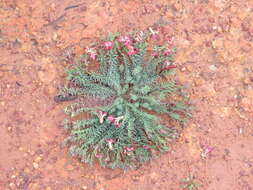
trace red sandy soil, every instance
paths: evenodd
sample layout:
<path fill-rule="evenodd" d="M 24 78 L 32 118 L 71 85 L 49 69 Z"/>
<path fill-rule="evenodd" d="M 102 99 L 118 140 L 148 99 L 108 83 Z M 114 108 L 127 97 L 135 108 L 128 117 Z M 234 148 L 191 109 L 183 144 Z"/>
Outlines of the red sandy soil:
<path fill-rule="evenodd" d="M 201 184 L 200 190 L 253 190 L 253 184 L 253 20 L 253 0 L 113 0 L 109 1 L 103 0 L 0 0 L 0 160 L 0 190 L 7 190 L 17 189 L 26 190 L 170 190 L 180 190 L 181 180 L 193 174 L 197 183 Z M 63 62 L 63 55 L 72 48 L 76 56 L 80 55 L 88 44 L 98 38 L 111 32 L 125 32 L 159 25 L 163 25 L 168 34 L 174 36 L 178 52 L 175 60 L 178 65 L 178 80 L 187 86 L 191 104 L 194 105 L 193 117 L 185 126 L 180 136 L 171 147 L 171 151 L 137 170 L 125 172 L 118 170 L 103 169 L 98 166 L 90 167 L 68 156 L 67 149 L 62 147 L 62 141 L 68 135 L 58 126 L 65 116 L 62 110 L 68 103 L 54 103 L 53 98 L 57 93 L 59 88 L 64 82 L 64 70 L 67 64 Z M 215 148 L 203 157 L 204 150 L 207 146 Z"/>

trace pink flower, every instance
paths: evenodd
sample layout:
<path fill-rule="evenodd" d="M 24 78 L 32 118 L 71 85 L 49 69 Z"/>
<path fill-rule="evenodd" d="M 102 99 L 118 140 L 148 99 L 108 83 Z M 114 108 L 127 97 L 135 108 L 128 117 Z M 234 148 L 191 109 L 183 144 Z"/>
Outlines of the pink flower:
<path fill-rule="evenodd" d="M 154 40 L 159 40 L 159 34 L 158 36 L 159 31 L 157 29 L 157 31 L 152 29 L 150 26 L 149 30 L 151 34 L 151 39 Z"/>
<path fill-rule="evenodd" d="M 99 111 L 98 116 L 100 124 L 101 123 L 103 123 L 104 119 L 104 118 L 107 114 L 107 112 Z"/>
<path fill-rule="evenodd" d="M 110 138 L 105 140 L 107 143 L 114 143 L 115 141 L 116 140 Z"/>
<path fill-rule="evenodd" d="M 150 148 L 146 145 L 144 145 L 143 148 L 147 150 L 148 149 Z"/>
<path fill-rule="evenodd" d="M 92 60 L 95 60 L 97 55 L 97 54 L 94 48 L 88 48 L 88 46 L 85 50 L 88 55 L 89 55 Z"/>
<path fill-rule="evenodd" d="M 125 46 L 131 45 L 132 43 L 132 39 L 128 36 L 120 36 L 118 40 L 119 42 L 124 43 Z"/>
<path fill-rule="evenodd" d="M 206 149 L 206 152 L 209 153 L 213 151 L 214 149 L 214 147 L 209 147 L 209 145 Z"/>
<path fill-rule="evenodd" d="M 168 133 L 164 130 L 162 129 L 159 131 L 163 134 L 167 134 Z"/>
<path fill-rule="evenodd" d="M 119 127 L 120 126 L 120 122 L 119 124 L 120 120 L 121 120 L 125 117 L 122 116 L 115 118 L 114 122 L 113 122 L 115 126 L 116 124 L 116 127 Z"/>
<path fill-rule="evenodd" d="M 98 158 L 102 158 L 103 157 L 102 154 L 96 154 L 95 157 Z"/>
<path fill-rule="evenodd" d="M 109 41 L 105 42 L 104 41 L 103 45 L 106 50 L 111 50 L 113 47 L 113 42 Z"/>
<path fill-rule="evenodd" d="M 166 48 L 168 49 L 165 49 L 165 51 L 163 53 L 164 56 L 168 56 L 172 53 L 170 49 Z"/>
<path fill-rule="evenodd" d="M 108 120 L 113 123 L 116 127 L 119 127 L 120 125 L 120 123 L 119 123 L 121 119 L 122 121 L 123 117 L 124 116 L 116 117 L 115 119 L 115 117 L 111 115 L 107 117 L 107 121 Z"/>
<path fill-rule="evenodd" d="M 167 40 L 168 45 L 172 45 L 174 38 L 170 36 L 169 37 L 168 35 Z"/>
<path fill-rule="evenodd" d="M 154 57 L 158 57 L 159 55 L 159 53 L 157 52 L 153 52 L 152 55 Z"/>
<path fill-rule="evenodd" d="M 139 52 L 138 51 L 138 50 L 132 46 L 129 46 L 127 47 L 129 51 L 128 50 L 128 55 L 133 55 Z"/>
<path fill-rule="evenodd" d="M 202 151 L 201 156 L 205 158 L 206 156 L 207 158 L 207 155 L 211 153 L 214 149 L 214 147 L 211 147 L 207 145 L 207 147 L 206 145 L 203 149 L 203 153 Z"/>
<path fill-rule="evenodd" d="M 124 149 L 129 152 L 134 150 L 134 147 L 125 147 Z"/>
<path fill-rule="evenodd" d="M 97 59 L 96 58 L 96 54 L 90 54 L 90 58 L 93 60 Z"/>
<path fill-rule="evenodd" d="M 151 34 L 151 39 L 155 41 L 158 41 L 159 39 L 159 35 L 157 34 Z"/>
<path fill-rule="evenodd" d="M 107 117 L 107 120 L 111 121 L 109 122 L 114 122 L 115 120 L 114 116 L 111 115 Z"/>
<path fill-rule="evenodd" d="M 106 139 L 106 141 L 108 144 L 110 150 L 113 150 L 113 146 L 111 145 L 116 141 L 113 139 Z"/>

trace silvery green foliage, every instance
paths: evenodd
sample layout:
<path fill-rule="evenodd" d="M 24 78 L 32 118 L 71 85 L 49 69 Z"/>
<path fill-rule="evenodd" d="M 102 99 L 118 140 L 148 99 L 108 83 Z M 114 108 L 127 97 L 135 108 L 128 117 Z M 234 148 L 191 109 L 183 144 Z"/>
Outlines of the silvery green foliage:
<path fill-rule="evenodd" d="M 72 117 L 77 116 L 84 112 L 89 114 L 90 117 L 71 121 L 65 121 L 64 128 L 70 131 L 70 135 L 65 142 L 70 145 L 70 151 L 71 155 L 80 157 L 82 161 L 91 164 L 96 160 L 104 167 L 125 169 L 138 167 L 144 162 L 148 161 L 156 154 L 160 152 L 164 152 L 168 150 L 168 142 L 176 136 L 175 130 L 164 124 L 158 116 L 162 114 L 168 116 L 168 121 L 171 119 L 179 122 L 183 122 L 188 109 L 183 103 L 175 101 L 176 97 L 180 96 L 180 87 L 173 81 L 164 80 L 164 76 L 171 73 L 172 69 L 166 69 L 165 62 L 172 63 L 173 57 L 173 49 L 171 54 L 164 56 L 163 51 L 165 51 L 164 47 L 156 48 L 156 56 L 152 56 L 150 52 L 147 52 L 147 44 L 148 36 L 147 33 L 138 38 L 127 36 L 112 36 L 108 41 L 97 47 L 96 51 L 89 49 L 86 54 L 82 57 L 82 61 L 72 66 L 67 72 L 69 83 L 69 87 L 65 87 L 62 91 L 62 96 L 93 97 L 103 100 L 112 99 L 110 104 L 103 106 L 86 106 L 79 100 L 65 108 L 65 112 Z M 89 71 L 88 67 L 96 61 L 99 63 L 99 71 Z"/>

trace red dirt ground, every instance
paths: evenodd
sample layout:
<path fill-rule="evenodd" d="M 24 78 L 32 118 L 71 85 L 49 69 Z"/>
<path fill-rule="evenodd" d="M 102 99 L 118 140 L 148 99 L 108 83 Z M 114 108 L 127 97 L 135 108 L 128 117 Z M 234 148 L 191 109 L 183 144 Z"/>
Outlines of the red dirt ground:
<path fill-rule="evenodd" d="M 253 0 L 110 0 L 0 0 L 0 134 L 0 190 L 7 190 L 19 189 L 24 190 L 176 190 L 181 190 L 180 181 L 191 174 L 195 176 L 197 183 L 201 184 L 200 190 L 253 190 L 253 151 L 252 147 L 253 139 Z M 178 49 L 176 60 L 179 67 L 178 72 L 178 80 L 188 86 L 191 102 L 194 106 L 193 117 L 186 125 L 178 140 L 171 146 L 171 151 L 136 171 L 123 172 L 119 170 L 102 169 L 98 166 L 92 167 L 82 164 L 77 160 L 69 157 L 66 150 L 61 144 L 66 134 L 58 125 L 65 116 L 62 110 L 67 103 L 56 104 L 53 100 L 53 96 L 57 94 L 59 88 L 64 82 L 64 69 L 66 65 L 62 60 L 64 52 L 72 48 L 77 56 L 81 54 L 86 46 L 97 38 L 110 32 L 123 32 L 135 29 L 143 29 L 160 24 L 164 25 L 166 32 L 175 37 L 175 43 Z M 214 147 L 213 151 L 203 156 L 205 146 Z"/>

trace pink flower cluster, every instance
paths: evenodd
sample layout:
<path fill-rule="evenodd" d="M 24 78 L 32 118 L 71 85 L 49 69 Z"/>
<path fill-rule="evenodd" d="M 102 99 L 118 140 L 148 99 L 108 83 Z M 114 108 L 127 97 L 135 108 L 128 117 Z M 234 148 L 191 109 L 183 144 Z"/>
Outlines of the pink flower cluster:
<path fill-rule="evenodd" d="M 203 147 L 203 152 L 201 154 L 202 157 L 205 158 L 209 155 L 207 154 L 210 154 L 214 149 L 215 148 L 208 145 L 207 145 Z"/>
<path fill-rule="evenodd" d="M 110 143 L 115 143 L 115 140 L 110 138 L 105 140 L 107 141 L 105 142 Z"/>
<path fill-rule="evenodd" d="M 136 148 L 132 147 L 124 147 L 124 149 L 126 152 L 130 152 L 134 150 Z"/>
<path fill-rule="evenodd" d="M 96 154 L 95 157 L 98 158 L 102 158 L 103 157 L 102 154 Z"/>
<path fill-rule="evenodd" d="M 110 114 L 107 118 L 107 120 L 114 124 L 116 127 L 120 127 L 120 121 L 124 118 L 123 116 L 117 117 L 115 117 L 111 115 Z M 99 119 L 99 122 L 102 124 L 104 122 L 105 118 L 108 114 L 107 112 L 99 111 L 98 111 L 97 115 Z"/>
<path fill-rule="evenodd" d="M 171 49 L 170 49 L 173 43 L 173 39 L 170 35 L 168 38 L 167 36 L 167 45 L 168 45 L 166 49 L 164 50 L 163 54 L 164 56 L 168 56 L 172 54 L 172 53 Z"/>
<path fill-rule="evenodd" d="M 159 40 L 159 36 L 158 33 L 159 35 L 159 30 L 153 30 L 150 26 L 149 30 L 151 34 L 151 39 L 155 41 Z"/>
<path fill-rule="evenodd" d="M 120 123 L 119 123 L 121 119 L 122 121 L 123 117 L 124 116 L 118 117 L 115 118 L 115 117 L 111 115 L 107 117 L 107 121 L 108 120 L 112 123 L 117 127 L 120 127 Z"/>
<path fill-rule="evenodd" d="M 132 44 L 133 43 L 132 39 L 128 36 L 120 36 L 118 40 L 119 42 L 124 43 L 125 46 L 128 46 Z"/>
<path fill-rule="evenodd" d="M 156 51 L 152 53 L 153 58 L 154 57 L 158 57 L 159 55 L 160 54 Z"/>
<path fill-rule="evenodd" d="M 167 38 L 167 42 L 170 47 L 173 43 L 174 38 L 172 36 L 168 36 Z"/>
<path fill-rule="evenodd" d="M 107 50 L 111 50 L 113 47 L 113 42 L 109 41 L 107 41 L 103 43 L 104 48 Z"/>
<path fill-rule="evenodd" d="M 133 55 L 139 52 L 138 51 L 138 50 L 132 46 L 127 46 L 128 50 L 128 55 Z"/>
<path fill-rule="evenodd" d="M 149 146 L 145 145 L 142 147 L 147 150 L 149 149 Z"/>
<path fill-rule="evenodd" d="M 91 48 L 87 47 L 85 50 L 85 51 L 89 56 L 92 60 L 95 60 L 97 55 L 95 48 Z"/>
<path fill-rule="evenodd" d="M 133 40 L 128 36 L 120 36 L 118 40 L 118 41 L 122 43 L 127 47 L 128 51 L 128 55 L 133 55 L 137 53 L 138 53 L 138 49 L 134 48 L 133 44 Z"/>
<path fill-rule="evenodd" d="M 105 140 L 108 144 L 110 150 L 113 150 L 113 145 L 111 144 L 115 143 L 115 140 L 110 138 Z"/>
<path fill-rule="evenodd" d="M 163 53 L 164 56 L 168 56 L 172 54 L 172 51 L 168 48 L 166 48 Z"/>

